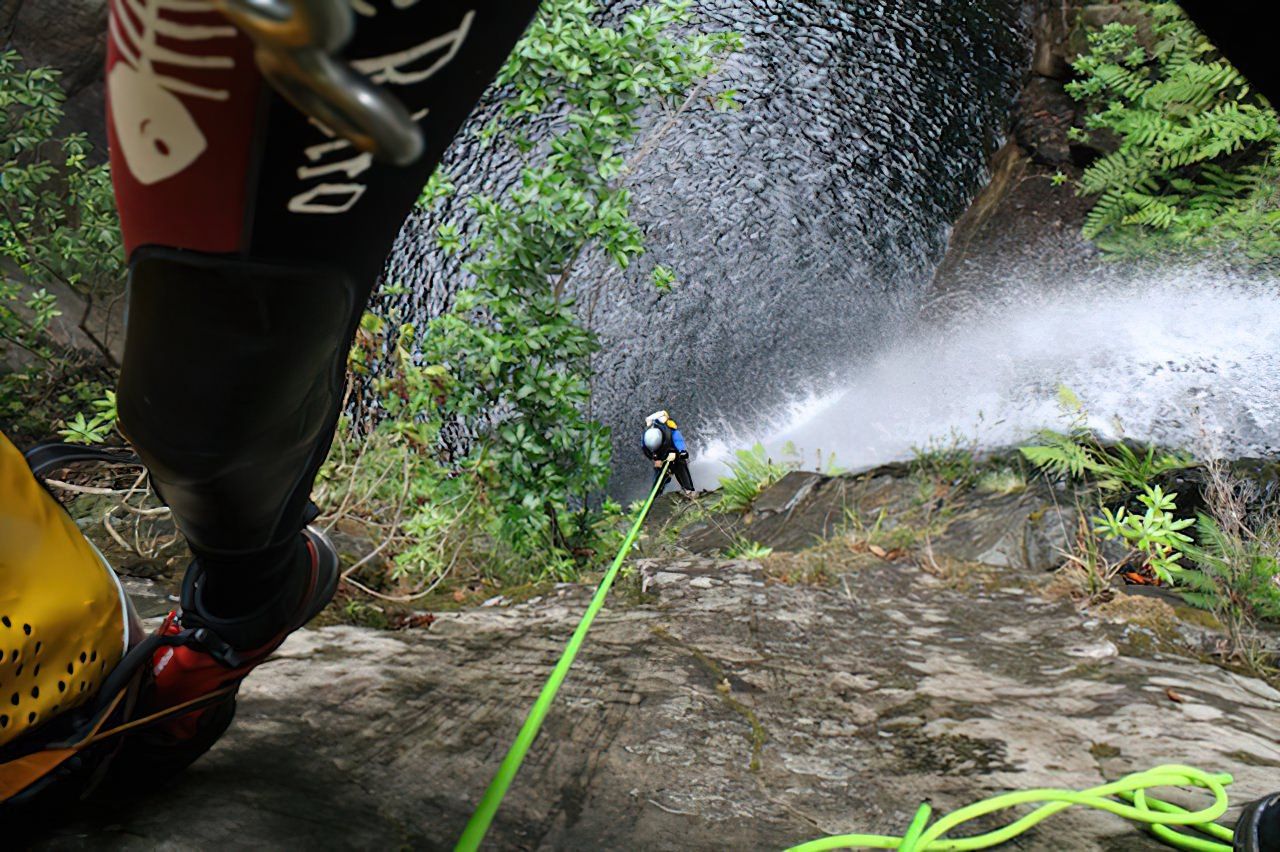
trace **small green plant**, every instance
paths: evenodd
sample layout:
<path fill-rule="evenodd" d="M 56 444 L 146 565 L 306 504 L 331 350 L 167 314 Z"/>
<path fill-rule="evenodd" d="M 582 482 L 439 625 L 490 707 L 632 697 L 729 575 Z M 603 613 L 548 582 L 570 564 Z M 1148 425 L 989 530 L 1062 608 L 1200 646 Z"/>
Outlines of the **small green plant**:
<path fill-rule="evenodd" d="M 346 620 L 354 625 L 383 630 L 390 628 L 390 621 L 382 608 L 375 605 L 355 600 L 348 600 L 343 609 L 343 613 Z"/>
<path fill-rule="evenodd" d="M 976 442 L 964 438 L 955 429 L 946 437 L 931 437 L 924 446 L 912 447 L 913 456 L 910 465 L 913 474 L 930 499 L 939 491 L 962 491 L 973 485 L 979 473 L 979 467 L 975 454 Z"/>
<path fill-rule="evenodd" d="M 1185 573 L 1183 583 L 1190 591 L 1183 594 L 1188 602 L 1205 609 L 1227 613 L 1226 623 L 1246 623 L 1258 619 L 1280 621 L 1280 541 L 1280 532 L 1273 519 L 1264 529 L 1243 534 L 1227 533 L 1212 516 L 1199 514 L 1196 524 L 1196 546 L 1187 548 L 1199 571 Z"/>
<path fill-rule="evenodd" d="M 1084 225 L 1084 235 L 1115 256 L 1151 256 L 1228 248 L 1255 261 L 1280 257 L 1280 125 L 1273 110 L 1193 25 L 1174 1 L 1127 4 L 1147 19 L 1153 39 L 1145 44 L 1136 25 L 1112 23 L 1089 35 L 1089 50 L 1074 63 L 1077 79 L 1067 85 L 1067 93 L 1090 108 L 1085 130 L 1073 133 L 1076 142 L 1095 136 L 1117 140 L 1116 148 L 1087 167 L 1078 183 L 1078 194 L 1097 197 Z"/>
<path fill-rule="evenodd" d="M 1077 505 L 1076 535 L 1073 547 L 1064 554 L 1066 560 L 1059 573 L 1059 577 L 1064 577 L 1076 584 L 1079 594 L 1072 594 L 1089 604 L 1103 603 L 1113 597 L 1112 582 L 1124 567 L 1124 560 L 1112 560 L 1103 545 L 1103 539 L 1097 529 L 1097 524 Z"/>
<path fill-rule="evenodd" d="M 1027 489 L 1027 481 L 1023 471 L 1011 466 L 1000 466 L 987 469 L 979 474 L 975 483 L 975 488 L 984 493 L 1005 495 L 1019 493 Z"/>
<path fill-rule="evenodd" d="M 1180 563 L 1188 544 L 1194 539 L 1180 531 L 1194 524 L 1194 519 L 1176 517 L 1176 494 L 1166 493 L 1158 486 L 1144 486 L 1143 493 L 1136 498 L 1146 508 L 1142 514 L 1130 512 L 1122 506 L 1114 510 L 1104 506 L 1094 528 L 1106 541 L 1124 541 L 1164 583 L 1171 585 L 1178 583 L 1185 571 Z"/>
<path fill-rule="evenodd" d="M 854 507 L 845 507 L 841 533 L 851 542 L 869 547 L 873 546 L 886 551 L 905 550 L 914 546 L 924 533 L 903 520 L 886 526 L 887 510 L 882 507 L 870 525 Z"/>
<path fill-rule="evenodd" d="M 665 293 L 669 292 L 674 289 L 678 283 L 674 271 L 665 266 L 659 265 L 653 269 L 651 276 L 651 281 L 652 285 L 658 292 Z"/>
<path fill-rule="evenodd" d="M 759 560 L 769 556 L 773 553 L 773 548 L 742 537 L 735 537 L 731 546 L 724 552 L 724 556 L 730 559 Z"/>
<path fill-rule="evenodd" d="M 794 469 L 794 465 L 786 462 L 775 462 L 769 455 L 762 444 L 757 443 L 750 450 L 736 450 L 734 460 L 729 462 L 730 476 L 720 479 L 720 496 L 716 507 L 723 511 L 746 511 L 763 491 Z"/>
<path fill-rule="evenodd" d="M 117 418 L 116 395 L 114 391 L 107 390 L 102 397 L 91 402 L 91 413 L 87 418 L 83 412 L 79 412 L 66 422 L 65 428 L 57 431 L 68 443 L 95 444 L 103 443 L 111 436 L 115 429 Z"/>

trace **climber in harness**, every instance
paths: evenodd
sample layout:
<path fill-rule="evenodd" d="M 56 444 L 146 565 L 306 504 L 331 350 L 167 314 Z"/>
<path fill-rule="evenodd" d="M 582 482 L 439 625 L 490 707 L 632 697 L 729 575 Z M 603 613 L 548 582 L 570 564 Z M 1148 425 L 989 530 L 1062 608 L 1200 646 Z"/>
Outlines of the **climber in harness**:
<path fill-rule="evenodd" d="M 119 424 L 193 551 L 177 609 L 145 638 L 110 568 L 36 479 L 36 474 L 95 453 L 43 447 L 27 459 L 0 437 L 0 750 L 0 817 L 11 817 L 52 798 L 76 797 L 104 778 L 159 782 L 205 753 L 231 723 L 238 684 L 293 632 L 319 612 L 334 595 L 339 571 L 333 546 L 309 524 L 318 514 L 308 497 L 340 416 L 347 352 L 396 234 L 449 144 L 537 10 L 538 0 L 452 0 L 354 4 L 347 0 L 216 0 L 203 4 L 111 3 L 106 83 L 112 176 L 130 268 L 125 349 L 117 392 Z"/>
<path fill-rule="evenodd" d="M 657 489 L 659 494 L 663 492 L 673 471 L 685 497 L 691 497 L 696 494 L 688 465 L 689 455 L 685 441 L 676 424 L 666 410 L 659 410 L 645 418 L 645 429 L 642 436 L 642 448 L 647 458 L 653 462 L 655 483 L 662 480 Z"/>

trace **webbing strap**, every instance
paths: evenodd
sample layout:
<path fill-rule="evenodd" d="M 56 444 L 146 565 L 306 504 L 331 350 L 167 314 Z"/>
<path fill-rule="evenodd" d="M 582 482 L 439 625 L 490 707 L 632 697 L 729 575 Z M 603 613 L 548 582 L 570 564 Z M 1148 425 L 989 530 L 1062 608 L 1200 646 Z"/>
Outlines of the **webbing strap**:
<path fill-rule="evenodd" d="M 594 619 L 602 607 L 618 572 L 632 546 L 666 476 L 670 464 L 669 460 L 662 466 L 662 471 L 609 569 L 600 583 L 594 596 L 496 773 L 455 847 L 458 852 L 469 852 L 478 849 L 525 757 L 538 733 L 556 695 L 584 641 Z"/>

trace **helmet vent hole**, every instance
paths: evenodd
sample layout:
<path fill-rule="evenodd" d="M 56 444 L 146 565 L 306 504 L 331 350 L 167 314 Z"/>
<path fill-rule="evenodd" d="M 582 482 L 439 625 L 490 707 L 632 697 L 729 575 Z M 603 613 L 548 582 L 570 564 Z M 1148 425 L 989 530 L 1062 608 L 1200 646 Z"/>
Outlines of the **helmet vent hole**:
<path fill-rule="evenodd" d="M 7 728 L 9 721 L 9 716 L 6 714 L 0 714 L 0 728 Z"/>
<path fill-rule="evenodd" d="M 79 660 L 83 665 L 87 660 L 87 654 L 82 651 L 79 656 Z"/>
<path fill-rule="evenodd" d="M 35 722 L 37 718 L 37 713 L 33 711 L 28 714 L 28 723 L 31 724 Z"/>
<path fill-rule="evenodd" d="M 4 627 L 9 628 L 13 625 L 8 615 L 4 615 L 0 617 L 0 623 L 2 623 Z"/>
<path fill-rule="evenodd" d="M 22 627 L 25 635 L 31 635 L 32 629 L 30 624 L 24 623 Z"/>
<path fill-rule="evenodd" d="M 19 693 L 16 692 L 11 695 L 11 703 L 15 706 L 19 705 L 20 699 Z"/>
<path fill-rule="evenodd" d="M 66 691 L 66 683 L 62 680 L 58 680 L 58 686 L 59 692 L 62 693 Z"/>

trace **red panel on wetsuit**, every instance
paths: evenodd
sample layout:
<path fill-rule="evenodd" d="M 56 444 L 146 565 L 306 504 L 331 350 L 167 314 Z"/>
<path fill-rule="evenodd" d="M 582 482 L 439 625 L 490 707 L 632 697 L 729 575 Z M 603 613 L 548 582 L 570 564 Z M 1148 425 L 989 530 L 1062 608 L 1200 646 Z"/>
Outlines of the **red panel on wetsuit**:
<path fill-rule="evenodd" d="M 107 76 L 108 132 L 113 180 L 128 254 L 141 245 L 154 244 L 218 253 L 240 250 L 246 229 L 244 216 L 260 78 L 253 60 L 252 44 L 205 0 L 111 0 Z"/>

